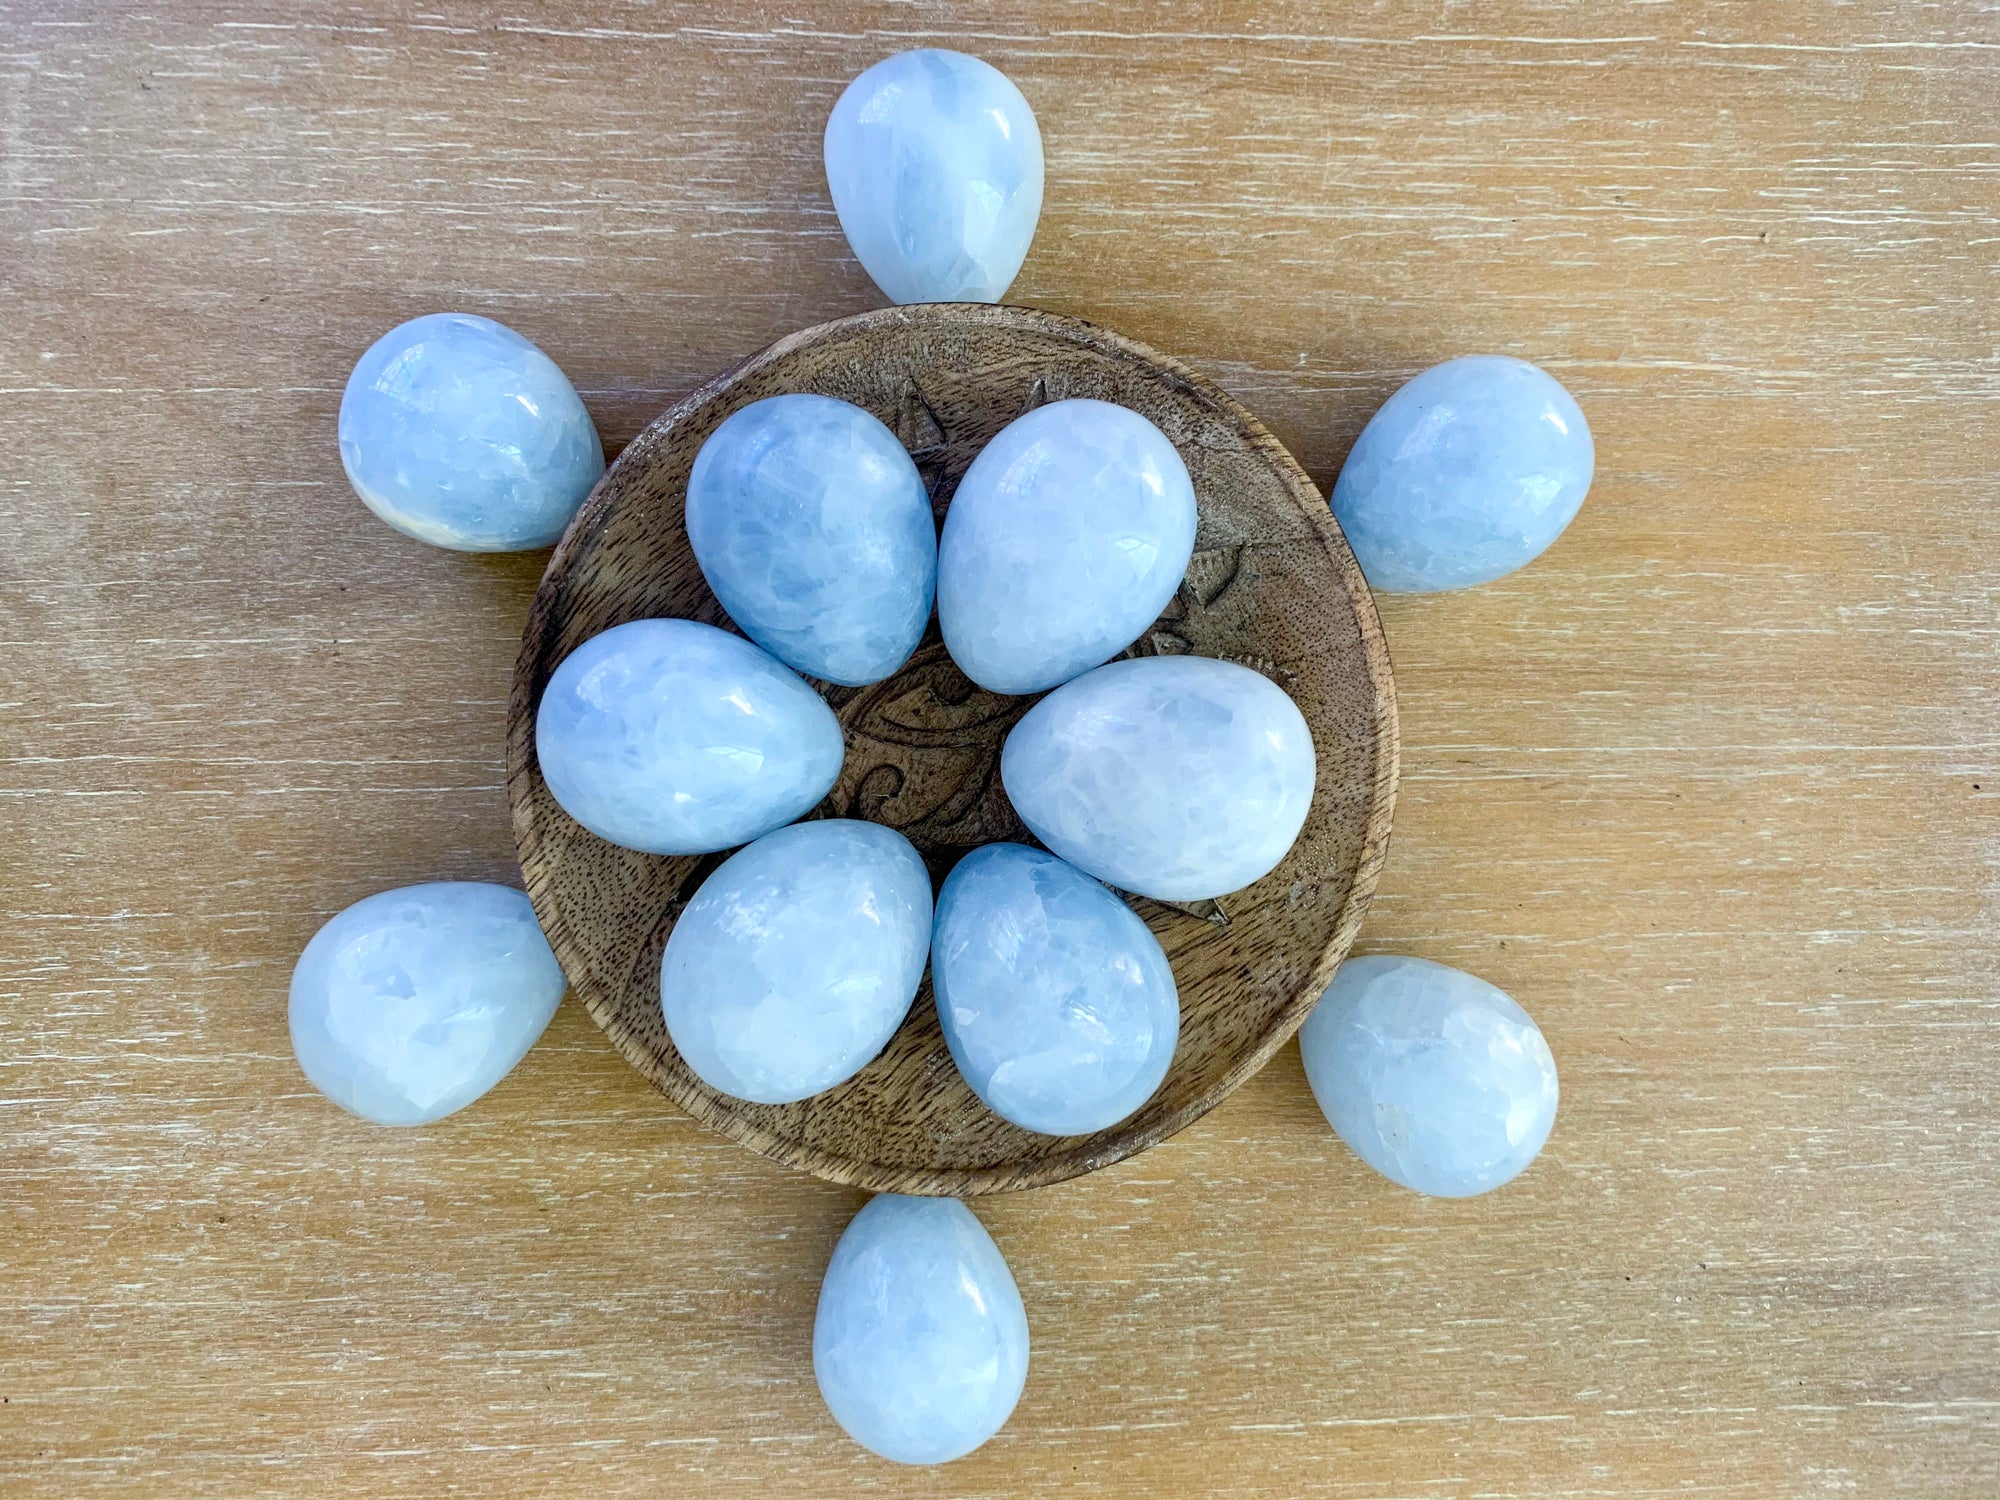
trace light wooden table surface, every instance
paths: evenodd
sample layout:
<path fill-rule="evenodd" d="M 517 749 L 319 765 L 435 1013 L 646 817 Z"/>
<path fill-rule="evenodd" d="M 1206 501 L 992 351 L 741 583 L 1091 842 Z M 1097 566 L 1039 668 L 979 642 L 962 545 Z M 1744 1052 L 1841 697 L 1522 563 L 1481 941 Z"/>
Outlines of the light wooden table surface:
<path fill-rule="evenodd" d="M 1952 1496 L 2000 1487 L 2000 1093 L 1995 1084 L 2000 504 L 2000 16 L 1991 5 L 1050 0 L 1034 5 L 333 0 L 0 0 L 0 910 L 0 1495 L 330 1495 Z M 540 555 L 483 560 L 426 549 L 375 523 L 342 482 L 333 428 L 351 361 L 395 320 L 446 307 L 497 315 L 540 342 L 574 377 L 614 449 L 675 395 L 783 332 L 877 304 L 824 199 L 818 133 L 843 81 L 890 50 L 956 44 L 1002 65 L 1036 105 L 1048 144 L 1049 202 L 1016 299 L 1097 319 L 1197 363 L 1264 416 L 1325 486 L 1374 405 L 1416 369 L 1467 350 L 1518 352 L 1563 378 L 1591 417 L 1601 468 L 1579 522 L 1525 574 L 1464 595 L 1383 601 L 1401 689 L 1405 768 L 1393 853 L 1362 947 L 1435 956 L 1496 980 L 1539 1016 L 1563 1069 L 1563 1113 L 1537 1167 L 1489 1199 L 1433 1203 L 1374 1178 L 1322 1125 L 1293 1050 L 1183 1136 L 1088 1180 L 979 1205 L 1023 1285 L 1035 1341 L 1027 1394 L 997 1440 L 946 1471 L 896 1470 L 845 1442 L 818 1402 L 807 1353 L 818 1274 L 858 1195 L 789 1173 L 693 1126 L 638 1080 L 572 1003 L 514 1076 L 462 1116 L 417 1132 L 366 1128 L 310 1093 L 291 1061 L 283 1012 L 290 963 L 318 922 L 368 891 L 429 877 L 510 877 L 502 705 Z"/>

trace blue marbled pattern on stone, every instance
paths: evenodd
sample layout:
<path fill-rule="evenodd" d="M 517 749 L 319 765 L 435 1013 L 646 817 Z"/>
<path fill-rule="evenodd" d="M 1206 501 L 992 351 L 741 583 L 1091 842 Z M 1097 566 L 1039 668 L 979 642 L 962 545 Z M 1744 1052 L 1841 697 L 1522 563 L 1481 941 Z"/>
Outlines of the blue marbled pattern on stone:
<path fill-rule="evenodd" d="M 932 939 L 932 977 L 942 1029 L 963 1077 L 990 1109 L 1025 1129 L 1053 1135 L 1087 1134 L 1113 1125 L 1138 1109 L 1160 1085 L 1174 1054 L 1179 1024 L 1178 994 L 1166 955 L 1144 921 L 1103 885 L 1052 855 L 1011 842 L 979 847 L 959 861 L 940 891 Z"/>
<path fill-rule="evenodd" d="M 1187 569 L 1196 533 L 1196 500 L 1188 471 L 1171 442 L 1145 416 L 1098 400 L 1074 399 L 1045 404 L 1014 421 L 979 453 L 955 492 L 940 541 L 938 604 L 942 636 L 959 669 L 990 692 L 1025 694 L 1046 690 L 1112 658 L 1154 623 L 1176 591 Z"/>
<path fill-rule="evenodd" d="M 1315 785 L 1314 749 L 1305 719 L 1284 691 L 1257 671 L 1232 663 L 1187 655 L 1116 661 L 1079 677 L 1042 699 L 1011 731 L 1002 750 L 1002 781 L 1018 815 L 1050 850 L 1086 872 L 1121 889 L 1171 902 L 1222 896 L 1264 876 L 1284 858 L 1305 822 Z"/>
<path fill-rule="evenodd" d="M 632 621 L 598 634 L 571 653 L 551 675 L 536 716 L 536 751 L 548 789 L 565 811 L 590 831 L 616 844 L 654 854 L 700 854 L 734 847 L 801 817 L 828 794 L 841 768 L 845 745 L 838 720 L 809 685 L 754 644 L 714 627 L 678 618 Z"/>
<path fill-rule="evenodd" d="M 1404 384 L 1372 417 L 1350 453 L 1334 488 L 1332 508 L 1371 586 L 1389 592 L 1434 592 L 1469 587 L 1509 574 L 1546 551 L 1577 514 L 1592 480 L 1595 453 L 1589 427 L 1575 401 L 1554 378 L 1530 363 L 1505 356 L 1467 356 L 1433 367 Z"/>
<path fill-rule="evenodd" d="M 732 414 L 706 440 L 691 471 L 686 500 L 686 528 L 699 565 L 725 611 L 746 634 L 792 668 L 811 676 L 852 687 L 880 681 L 901 666 L 922 639 L 932 607 L 936 572 L 936 531 L 927 489 L 909 455 L 885 424 L 855 405 L 826 396 L 797 393 L 762 399 Z"/>
<path fill-rule="evenodd" d="M 814 1328 L 813 1363 L 818 1385 L 831 1413 L 852 1439 L 881 1456 L 904 1464 L 936 1464 L 960 1457 L 979 1447 L 1004 1426 L 1024 1387 L 1029 1361 L 1029 1332 L 1022 1300 L 1005 1260 L 977 1218 L 959 1200 L 883 1194 L 866 1204 L 840 1237 L 823 1280 Z"/>
<path fill-rule="evenodd" d="M 932 916 L 931 885 L 922 859 L 904 836 L 882 825 L 850 820 L 817 820 L 779 829 L 734 854 L 710 875 L 675 922 L 661 962 L 661 995 L 667 1029 L 684 1062 L 709 1085 L 732 1096 L 770 1105 L 805 1099 L 849 1078 L 877 1055 L 905 1018 L 923 976 Z"/>
<path fill-rule="evenodd" d="M 1539 1152 L 1550 1133 L 1559 1100 L 1555 1062 L 1540 1031 L 1520 1005 L 1490 983 L 1447 966 L 1416 958 L 1371 956 L 1347 960 L 1299 1033 L 1301 1053 L 1312 1092 L 1340 1137 L 1368 1164 L 1402 1186 L 1433 1196 L 1466 1197 L 1492 1190 L 1519 1174 Z"/>
<path fill-rule="evenodd" d="M 591 419 L 567 377 L 538 347 L 509 328 L 484 317 L 446 313 L 418 317 L 388 332 L 361 357 L 347 383 L 338 418 L 339 445 L 344 468 L 357 494 L 377 516 L 405 534 L 442 547 L 471 552 L 515 551 L 553 545 L 605 469 L 603 450 Z"/>
<path fill-rule="evenodd" d="M 1034 114 L 1012 81 L 980 59 L 945 50 L 919 49 L 889 57 L 866 70 L 848 86 L 831 112 L 824 135 L 824 169 L 839 221 L 859 261 L 882 291 L 895 303 L 958 301 L 996 302 L 1004 295 L 1024 260 L 1039 217 L 1044 181 L 1042 146 Z"/>
<path fill-rule="evenodd" d="M 295 965 L 290 987 L 289 1024 L 296 1057 L 313 1086 L 337 1105 L 364 1118 L 387 1125 L 426 1124 L 467 1106 L 499 1082 L 542 1034 L 566 989 L 564 975 L 522 891 L 482 882 L 438 882 L 380 892 L 348 907 L 319 928 Z"/>

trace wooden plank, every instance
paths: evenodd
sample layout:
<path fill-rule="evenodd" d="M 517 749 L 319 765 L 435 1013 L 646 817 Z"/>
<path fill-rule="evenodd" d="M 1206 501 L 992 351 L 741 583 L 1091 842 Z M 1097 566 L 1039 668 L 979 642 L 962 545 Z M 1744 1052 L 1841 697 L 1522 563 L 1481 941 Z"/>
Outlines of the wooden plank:
<path fill-rule="evenodd" d="M 1041 0 L 1022 5 L 686 3 L 165 0 L 147 8 L 0 0 L 0 881 L 0 1494 L 456 1494 L 1485 1496 L 1972 1495 L 2000 1488 L 2000 1109 L 1993 1094 L 2000 468 L 1993 443 L 2000 14 L 1980 6 L 1758 4 Z M 791 329 L 876 304 L 824 200 L 817 134 L 843 81 L 883 53 L 919 43 L 959 44 L 1008 69 L 1037 107 L 1049 147 L 1049 206 L 1015 298 L 1095 319 L 1195 363 L 1263 417 L 1324 486 L 1375 403 L 1416 368 L 1470 349 L 1536 358 L 1579 395 L 1599 440 L 1599 482 L 1572 533 L 1530 571 L 1465 596 L 1384 601 L 1401 696 L 1404 776 L 1394 849 L 1362 946 L 1459 962 L 1508 988 L 1542 1020 L 1564 1073 L 1564 1112 L 1539 1166 L 1490 1199 L 1434 1204 L 1371 1177 L 1322 1126 L 1291 1050 L 1196 1128 L 1092 1178 L 980 1204 L 1024 1287 L 1036 1344 L 1027 1395 L 995 1443 L 940 1475 L 892 1469 L 848 1445 L 820 1408 L 805 1355 L 818 1272 L 857 1195 L 787 1173 L 677 1116 L 569 1005 L 517 1074 L 463 1116 L 415 1133 L 365 1129 L 317 1100 L 291 1064 L 282 997 L 291 959 L 321 919 L 384 884 L 511 871 L 502 746 L 507 678 L 541 559 L 452 557 L 389 533 L 345 489 L 332 440 L 339 386 L 358 351 L 397 318 L 453 306 L 512 322 L 570 370 L 614 446 L 710 373 Z"/>

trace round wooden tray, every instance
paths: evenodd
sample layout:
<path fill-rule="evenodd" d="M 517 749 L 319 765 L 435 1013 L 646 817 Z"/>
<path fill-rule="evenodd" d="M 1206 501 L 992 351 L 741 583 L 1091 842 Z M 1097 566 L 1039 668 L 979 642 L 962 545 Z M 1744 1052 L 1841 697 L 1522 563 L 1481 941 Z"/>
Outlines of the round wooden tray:
<path fill-rule="evenodd" d="M 1180 364 L 1098 326 L 1030 309 L 972 303 L 895 307 L 815 327 L 781 340 L 673 406 L 639 436 L 608 471 L 556 549 L 531 609 L 509 706 L 508 779 L 525 886 L 577 995 L 629 1062 L 699 1120 L 780 1161 L 869 1190 L 966 1196 L 1054 1183 L 1132 1155 L 1196 1120 L 1263 1065 L 1303 1021 L 1353 940 L 1385 856 L 1397 775 L 1397 721 L 1388 651 L 1361 573 L 1320 494 L 1282 446 L 1234 400 Z M 1164 1083 L 1144 1108 L 1115 1127 L 1084 1138 L 1027 1133 L 988 1111 L 959 1078 L 940 1033 L 928 980 L 886 1051 L 849 1082 L 799 1104 L 763 1107 L 716 1093 L 686 1068 L 666 1035 L 657 985 L 661 951 L 678 911 L 722 858 L 644 856 L 597 839 L 560 811 L 540 777 L 533 741 L 534 714 L 551 671 L 578 644 L 615 624 L 643 617 L 685 617 L 729 627 L 692 557 L 682 518 L 686 478 L 701 443 L 732 412 L 757 399 L 800 390 L 840 397 L 872 411 L 898 433 L 928 482 L 939 516 L 978 449 L 1019 414 L 1048 400 L 1093 396 L 1143 412 L 1175 442 L 1193 477 L 1201 511 L 1196 550 L 1178 597 L 1130 654 L 1189 653 L 1241 661 L 1267 673 L 1295 697 L 1314 734 L 1319 780 L 1305 829 L 1281 866 L 1253 886 L 1219 900 L 1179 906 L 1131 898 L 1171 958 L 1183 1009 L 1179 1048 Z M 934 622 L 924 644 L 894 679 L 859 690 L 820 685 L 848 734 L 844 773 L 817 814 L 874 819 L 909 835 L 939 880 L 967 848 L 1006 838 L 1031 842 L 1000 786 L 997 757 L 1006 731 L 1034 700 L 996 696 L 970 685 L 942 650 Z"/>

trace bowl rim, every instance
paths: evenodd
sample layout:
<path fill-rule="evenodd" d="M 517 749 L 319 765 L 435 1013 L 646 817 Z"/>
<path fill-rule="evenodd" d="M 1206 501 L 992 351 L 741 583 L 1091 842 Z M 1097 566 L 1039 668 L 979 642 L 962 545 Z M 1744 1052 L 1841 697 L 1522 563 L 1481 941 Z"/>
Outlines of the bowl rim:
<path fill-rule="evenodd" d="M 1141 342 L 1082 318 L 1014 304 L 926 303 L 879 308 L 817 324 L 785 335 L 723 370 L 662 411 L 614 459 L 563 533 L 538 584 L 526 619 L 508 700 L 507 789 L 522 877 L 543 929 L 585 1011 L 636 1071 L 698 1122 L 767 1157 L 835 1183 L 881 1192 L 968 1197 L 1046 1186 L 1093 1172 L 1164 1141 L 1208 1113 L 1268 1063 L 1304 1022 L 1354 942 L 1386 861 L 1400 771 L 1398 708 L 1389 651 L 1373 596 L 1325 498 L 1293 456 L 1248 409 L 1204 375 Z M 1142 1129 L 1119 1128 L 1080 1138 L 1047 1137 L 1052 1149 L 1029 1160 L 961 1169 L 934 1169 L 882 1164 L 782 1135 L 739 1114 L 727 1096 L 692 1092 L 626 1035 L 616 1021 L 620 1006 L 590 973 L 556 901 L 542 851 L 531 789 L 539 774 L 534 748 L 535 678 L 551 638 L 551 616 L 573 568 L 609 511 L 610 480 L 631 453 L 724 395 L 739 381 L 811 347 L 884 328 L 982 324 L 1038 332 L 1137 364 L 1217 409 L 1244 433 L 1253 452 L 1275 472 L 1328 555 L 1355 617 L 1374 698 L 1373 767 L 1359 858 L 1327 943 L 1311 973 L 1272 1025 L 1206 1091 Z"/>

